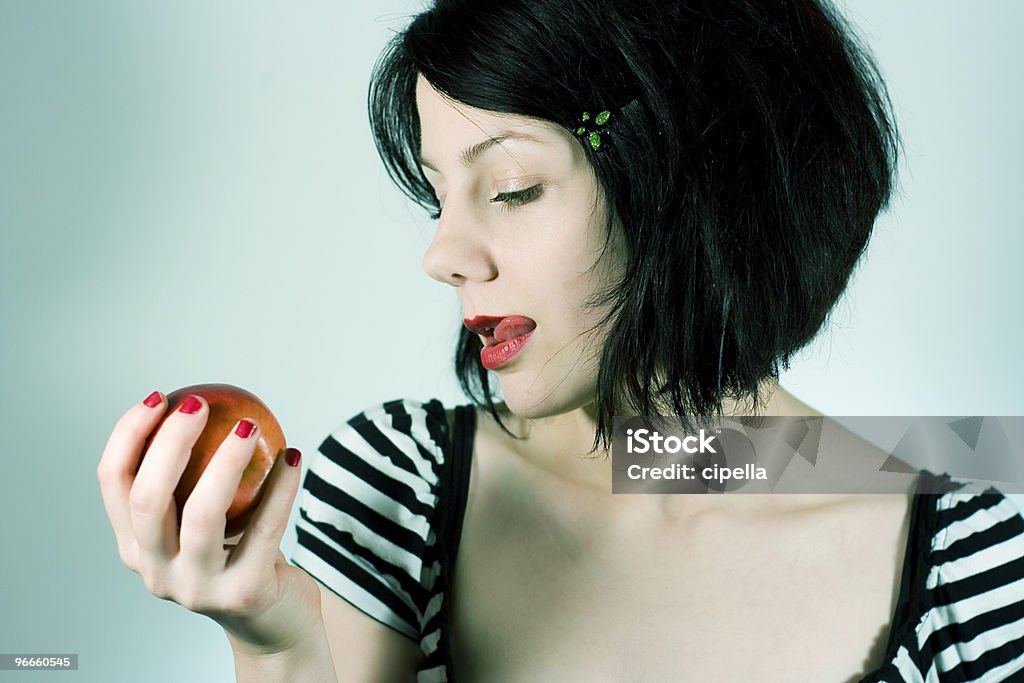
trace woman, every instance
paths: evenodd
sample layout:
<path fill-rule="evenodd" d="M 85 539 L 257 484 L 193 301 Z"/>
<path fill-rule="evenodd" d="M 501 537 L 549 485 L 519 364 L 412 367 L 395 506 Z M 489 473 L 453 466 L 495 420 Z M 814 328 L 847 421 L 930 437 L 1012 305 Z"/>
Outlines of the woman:
<path fill-rule="evenodd" d="M 162 394 L 130 410 L 115 429 L 99 467 L 104 496 L 125 563 L 143 575 L 151 591 L 219 621 L 233 646 L 240 680 L 637 680 L 788 681 L 1009 680 L 1024 669 L 1024 521 L 1004 497 L 922 472 L 914 490 L 887 496 L 612 496 L 609 460 L 613 415 L 814 415 L 813 411 L 776 385 L 780 368 L 819 331 L 844 287 L 892 190 L 897 141 L 881 79 L 832 9 L 817 0 L 591 3 L 440 0 L 391 44 L 373 75 L 369 105 L 378 148 L 395 182 L 439 219 L 423 264 L 429 275 L 456 288 L 464 318 L 455 367 L 476 408 L 400 400 L 369 408 L 324 440 L 303 484 L 294 566 L 277 550 L 298 485 L 297 458 L 281 458 L 268 484 L 268 494 L 237 547 L 224 547 L 218 526 L 254 440 L 230 436 L 185 508 L 179 536 L 169 497 L 208 407 L 173 414 L 135 475 L 143 442 L 164 412 Z M 864 443 L 854 458 L 872 455 Z"/>

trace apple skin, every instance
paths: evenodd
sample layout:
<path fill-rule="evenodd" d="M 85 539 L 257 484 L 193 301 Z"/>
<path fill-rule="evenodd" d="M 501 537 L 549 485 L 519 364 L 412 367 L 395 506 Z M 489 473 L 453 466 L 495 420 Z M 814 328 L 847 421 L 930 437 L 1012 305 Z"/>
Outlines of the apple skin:
<path fill-rule="evenodd" d="M 180 479 L 174 494 L 179 527 L 184 505 L 219 446 L 234 430 L 239 420 L 246 418 L 256 421 L 258 428 L 256 447 L 251 460 L 243 472 L 237 492 L 226 513 L 225 538 L 230 538 L 242 532 L 258 505 L 263 485 L 277 458 L 286 449 L 286 441 L 280 425 L 268 407 L 255 395 L 241 388 L 227 384 L 200 384 L 180 388 L 167 395 L 168 410 L 154 434 L 158 433 L 163 421 L 177 410 L 180 403 L 190 394 L 204 398 L 210 408 L 207 423 L 192 449 L 190 459 Z"/>

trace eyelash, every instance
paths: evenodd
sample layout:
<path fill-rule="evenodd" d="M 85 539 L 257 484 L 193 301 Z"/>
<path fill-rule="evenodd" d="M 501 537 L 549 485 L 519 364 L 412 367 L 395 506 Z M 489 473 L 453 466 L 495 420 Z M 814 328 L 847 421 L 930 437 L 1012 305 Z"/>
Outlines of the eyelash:
<path fill-rule="evenodd" d="M 543 184 L 537 184 L 519 191 L 511 192 L 500 192 L 488 201 L 492 203 L 503 203 L 502 210 L 509 211 L 533 201 L 540 197 L 543 192 Z M 430 218 L 433 220 L 438 220 L 442 214 L 439 210 L 431 213 Z"/>
<path fill-rule="evenodd" d="M 501 203 L 505 205 L 501 207 L 504 210 L 510 211 L 514 208 L 528 203 L 536 199 L 542 194 L 543 188 L 543 184 L 537 184 L 519 191 L 511 192 L 499 193 L 489 201 L 492 203 Z"/>

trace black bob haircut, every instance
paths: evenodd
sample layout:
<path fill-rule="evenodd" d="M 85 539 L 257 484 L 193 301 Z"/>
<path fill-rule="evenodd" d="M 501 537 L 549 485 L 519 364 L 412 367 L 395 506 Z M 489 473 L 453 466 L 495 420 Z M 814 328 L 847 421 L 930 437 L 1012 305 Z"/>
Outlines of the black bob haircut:
<path fill-rule="evenodd" d="M 624 276 L 594 303 L 610 306 L 597 380 L 597 445 L 610 446 L 613 415 L 675 414 L 687 419 L 720 416 L 724 399 L 760 401 L 759 384 L 789 367 L 791 357 L 814 338 L 843 292 L 871 234 L 874 222 L 894 191 L 899 140 L 884 82 L 871 56 L 828 0 L 438 0 L 390 42 L 374 68 L 367 100 L 377 148 L 393 180 L 414 201 L 436 214 L 439 204 L 419 165 L 420 130 L 415 98 L 416 77 L 421 73 L 441 94 L 474 108 L 543 119 L 575 132 L 582 112 L 614 111 L 604 143 L 596 152 L 580 137 L 608 209 L 608 237 L 620 225 L 628 253 Z M 455 356 L 456 375 L 469 398 L 498 418 L 478 337 L 462 329 Z"/>

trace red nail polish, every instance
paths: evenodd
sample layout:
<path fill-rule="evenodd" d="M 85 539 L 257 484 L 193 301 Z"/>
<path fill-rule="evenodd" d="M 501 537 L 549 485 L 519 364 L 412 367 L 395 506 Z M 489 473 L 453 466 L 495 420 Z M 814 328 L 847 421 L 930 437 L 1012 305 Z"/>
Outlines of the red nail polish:
<path fill-rule="evenodd" d="M 288 448 L 285 453 L 285 457 L 286 463 L 290 466 L 294 467 L 298 465 L 301 458 L 301 454 L 299 450 L 294 448 Z"/>
<path fill-rule="evenodd" d="M 187 414 L 194 414 L 201 408 L 202 404 L 195 396 L 189 395 L 184 399 L 179 408 L 180 412 Z"/>
<path fill-rule="evenodd" d="M 238 424 L 234 433 L 240 438 L 245 439 L 249 437 L 255 428 L 255 424 L 247 419 L 243 419 Z"/>
<path fill-rule="evenodd" d="M 143 402 L 143 404 L 148 407 L 151 408 L 155 407 L 160 404 L 162 399 L 161 394 L 157 391 L 153 391 Z"/>

